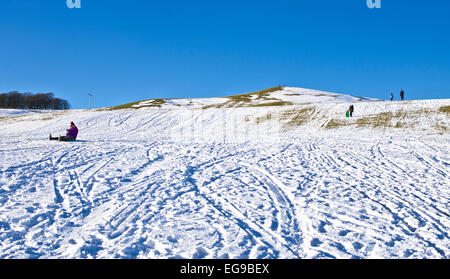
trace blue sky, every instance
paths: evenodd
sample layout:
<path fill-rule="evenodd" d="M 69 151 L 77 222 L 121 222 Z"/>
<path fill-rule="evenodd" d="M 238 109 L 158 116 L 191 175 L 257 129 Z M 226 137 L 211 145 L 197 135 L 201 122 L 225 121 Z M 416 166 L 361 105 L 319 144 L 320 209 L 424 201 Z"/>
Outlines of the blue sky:
<path fill-rule="evenodd" d="M 94 107 L 110 106 L 151 98 L 213 97 L 249 92 L 279 85 L 303 87 L 369 97 L 387 99 L 391 90 L 397 97 L 401 87 L 406 89 L 406 99 L 450 98 L 450 0 L 381 0 L 382 9 L 368 9 L 365 0 L 276 0 L 271 1 L 259 0 L 158 1 L 144 0 L 81 0 L 82 9 L 67 9 L 66 0 L 0 0 L 0 93 L 15 90 L 23 92 L 54 92 L 57 96 L 68 100 L 74 109 L 88 107 L 88 93 L 92 93 Z"/>

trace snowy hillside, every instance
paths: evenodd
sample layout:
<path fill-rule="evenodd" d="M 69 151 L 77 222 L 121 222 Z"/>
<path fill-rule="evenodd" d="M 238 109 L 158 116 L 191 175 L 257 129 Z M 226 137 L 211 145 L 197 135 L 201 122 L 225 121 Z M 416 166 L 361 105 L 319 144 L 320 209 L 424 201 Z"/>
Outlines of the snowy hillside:
<path fill-rule="evenodd" d="M 59 112 L 0 110 L 0 258 L 450 258 L 450 188 L 450 125 L 450 99 L 398 102 L 388 102 L 296 88 L 284 88 L 267 92 L 208 99 L 160 99 L 129 104 L 126 109 L 106 109 L 95 111 L 75 110 Z M 81 131 L 77 143 L 48 142 L 48 134 L 63 134 L 73 120 Z M 351 103 L 355 106 L 355 117 L 346 119 L 345 112 Z"/>
<path fill-rule="evenodd" d="M 211 98 L 183 99 L 153 99 L 136 102 L 116 107 L 119 108 L 158 108 L 165 109 L 188 108 L 200 108 L 204 109 L 211 108 L 252 107 L 269 106 L 293 105 L 317 103 L 342 102 L 379 101 L 375 99 L 356 97 L 344 94 L 333 93 L 310 89 L 287 87 L 275 87 L 264 90 L 245 94 L 235 95 L 225 97 Z"/>

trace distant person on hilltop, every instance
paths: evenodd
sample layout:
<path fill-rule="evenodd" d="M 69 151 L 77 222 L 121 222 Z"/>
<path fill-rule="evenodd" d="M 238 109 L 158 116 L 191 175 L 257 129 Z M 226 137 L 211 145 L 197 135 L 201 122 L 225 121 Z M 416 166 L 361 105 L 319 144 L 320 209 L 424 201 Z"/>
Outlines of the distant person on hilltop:
<path fill-rule="evenodd" d="M 349 110 L 350 117 L 353 117 L 354 107 L 354 105 L 350 105 Z"/>
<path fill-rule="evenodd" d="M 393 101 L 394 97 L 393 93 L 390 93 L 390 101 Z"/>
<path fill-rule="evenodd" d="M 51 133 L 49 138 L 50 140 L 67 141 L 75 141 L 77 137 L 78 133 L 78 129 L 74 123 L 75 122 L 70 122 L 70 127 L 67 131 L 66 136 L 52 137 Z"/>
<path fill-rule="evenodd" d="M 404 100 L 404 92 L 402 88 L 400 92 L 400 97 L 403 102 Z"/>

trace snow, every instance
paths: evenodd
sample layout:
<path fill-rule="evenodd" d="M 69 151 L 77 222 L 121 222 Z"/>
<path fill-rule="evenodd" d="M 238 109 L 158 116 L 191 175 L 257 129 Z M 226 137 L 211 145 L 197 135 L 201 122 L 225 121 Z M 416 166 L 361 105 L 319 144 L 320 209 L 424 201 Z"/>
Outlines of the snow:
<path fill-rule="evenodd" d="M 344 94 L 326 92 L 317 90 L 300 88 L 284 87 L 282 91 L 270 93 L 270 96 L 274 98 L 278 98 L 284 101 L 289 101 L 295 103 L 328 103 L 345 102 L 343 103 L 357 102 L 361 101 L 362 98 Z M 378 101 L 380 100 L 374 99 L 364 98 L 365 101 Z"/>
<path fill-rule="evenodd" d="M 17 115 L 27 114 L 28 112 L 27 110 L 13 109 L 0 109 L 0 117 L 4 116 L 8 116 Z"/>
<path fill-rule="evenodd" d="M 339 102 L 344 103 L 366 101 L 381 101 L 376 99 L 355 97 L 350 95 L 334 93 L 310 89 L 289 87 L 283 87 L 281 90 L 265 93 L 261 99 L 261 96 L 255 93 L 250 93 L 246 94 L 249 100 L 246 104 L 248 106 L 274 102 L 279 101 L 285 101 L 294 104 L 325 103 L 334 103 Z M 208 106 L 215 105 L 219 107 L 223 106 L 232 107 L 238 107 L 242 105 L 231 103 L 229 97 L 219 97 L 215 98 L 203 98 L 181 99 L 158 99 L 157 106 L 155 106 L 155 100 L 153 99 L 142 101 L 131 106 L 134 108 L 142 108 L 149 107 L 153 108 L 157 107 L 162 109 L 191 108 L 204 108 L 204 106 Z M 165 102 L 162 104 L 158 104 L 161 100 Z"/>
<path fill-rule="evenodd" d="M 430 110 L 450 105 L 450 100 L 435 100 L 404 102 L 363 102 L 359 99 L 350 99 L 355 106 L 355 119 L 345 119 L 348 96 L 338 97 L 342 102 L 323 100 L 313 105 L 314 111 L 304 124 L 286 129 L 284 116 L 294 108 L 300 110 L 305 106 L 196 109 L 190 106 L 173 109 L 150 109 L 105 111 L 28 112 L 16 117 L 14 111 L 0 109 L 0 157 L 0 258 L 450 258 L 449 230 L 450 226 L 449 209 L 450 136 L 447 130 L 436 130 L 437 124 L 448 128 L 448 114 L 425 114 Z M 389 111 L 394 112 L 416 110 L 425 112 L 402 117 L 405 128 L 356 126 L 357 120 Z M 79 141 L 67 143 L 48 141 L 48 134 L 63 133 L 71 121 L 75 121 L 80 130 Z M 331 120 L 348 121 L 348 126 L 327 129 L 323 126 Z M 291 98 L 275 92 L 279 98 Z M 190 104 L 181 100 L 177 104 Z"/>

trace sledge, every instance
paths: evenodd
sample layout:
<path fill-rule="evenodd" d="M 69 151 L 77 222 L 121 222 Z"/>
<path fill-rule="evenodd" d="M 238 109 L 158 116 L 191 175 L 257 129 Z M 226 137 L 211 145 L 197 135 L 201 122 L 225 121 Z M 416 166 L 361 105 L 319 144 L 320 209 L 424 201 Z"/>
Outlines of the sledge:
<path fill-rule="evenodd" d="M 71 137 L 65 136 L 52 137 L 50 134 L 49 139 L 50 141 L 55 140 L 55 141 L 66 142 L 74 142 L 77 140 Z"/>

